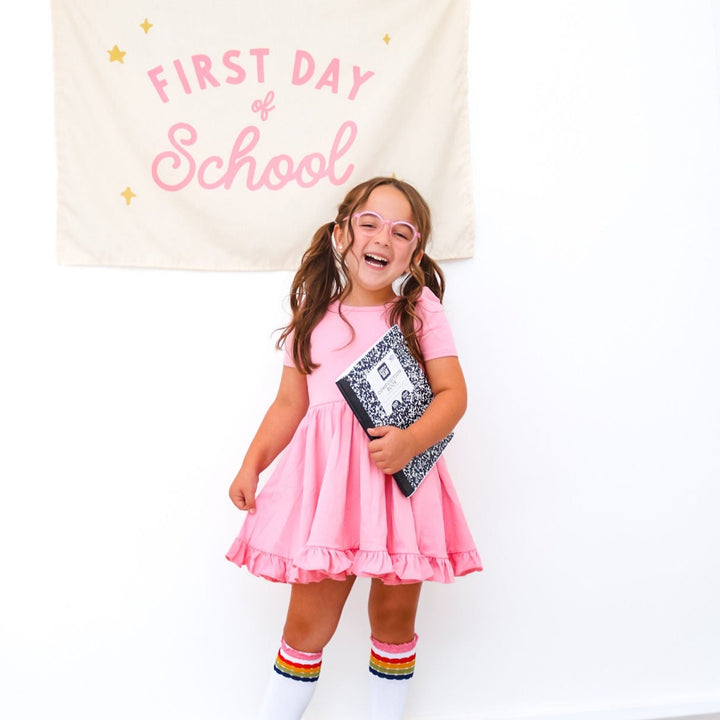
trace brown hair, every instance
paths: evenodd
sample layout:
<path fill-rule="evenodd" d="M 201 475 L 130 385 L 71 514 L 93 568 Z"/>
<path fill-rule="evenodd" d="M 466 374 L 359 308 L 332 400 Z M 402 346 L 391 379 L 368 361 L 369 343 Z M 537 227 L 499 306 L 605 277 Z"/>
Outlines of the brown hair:
<path fill-rule="evenodd" d="M 352 225 L 348 224 L 349 245 L 338 255 L 333 246 L 333 230 L 336 224 L 341 225 L 361 206 L 366 203 L 373 190 L 379 186 L 390 185 L 401 191 L 408 200 L 420 238 L 410 261 L 409 272 L 402 282 L 389 314 L 389 322 L 400 326 L 413 355 L 419 362 L 424 362 L 416 333 L 422 328 L 416 305 L 423 288 L 427 286 L 441 301 L 446 287 L 441 268 L 424 252 L 431 233 L 431 217 L 428 205 L 414 187 L 407 183 L 392 177 L 377 177 L 360 184 L 350 190 L 339 207 L 335 221 L 323 225 L 315 232 L 310 246 L 303 256 L 290 290 L 291 322 L 283 329 L 276 347 L 281 348 L 292 333 L 292 357 L 297 368 L 306 375 L 319 366 L 311 361 L 310 340 L 312 331 L 325 314 L 330 304 L 346 295 L 353 285 L 345 263 L 345 257 L 354 240 Z"/>

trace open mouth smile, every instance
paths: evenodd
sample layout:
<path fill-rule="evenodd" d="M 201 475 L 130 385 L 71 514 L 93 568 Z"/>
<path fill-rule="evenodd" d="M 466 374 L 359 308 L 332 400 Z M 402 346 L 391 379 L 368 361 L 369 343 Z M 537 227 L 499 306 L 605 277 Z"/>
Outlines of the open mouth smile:
<path fill-rule="evenodd" d="M 369 265 L 376 268 L 383 268 L 388 265 L 389 261 L 387 259 L 380 256 L 369 253 L 365 253 L 364 258 L 365 262 Z"/>

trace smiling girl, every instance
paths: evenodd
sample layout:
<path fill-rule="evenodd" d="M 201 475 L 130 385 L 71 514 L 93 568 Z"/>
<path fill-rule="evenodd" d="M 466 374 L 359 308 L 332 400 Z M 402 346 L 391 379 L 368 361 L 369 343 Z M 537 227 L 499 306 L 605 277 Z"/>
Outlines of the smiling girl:
<path fill-rule="evenodd" d="M 466 389 L 453 338 L 441 304 L 445 284 L 441 270 L 425 251 L 431 230 L 430 209 L 411 184 L 381 176 L 352 188 L 341 204 L 335 220 L 320 227 L 304 256 L 291 288 L 292 319 L 277 343 L 285 348 L 285 362 L 277 397 L 267 412 L 229 491 L 234 504 L 249 515 L 226 557 L 256 575 L 293 585 L 281 644 L 258 720 L 299 720 L 309 702 L 320 672 L 323 649 L 332 637 L 356 576 L 372 577 L 368 606 L 371 634 L 369 718 L 400 720 L 415 664 L 415 620 L 422 581 L 451 582 L 457 577 L 483 568 L 442 456 L 413 495 L 406 499 L 391 477 L 415 455 L 449 435 L 466 410 Z M 335 385 L 336 378 L 392 325 L 398 323 L 414 356 L 422 363 L 435 397 L 423 416 L 409 428 L 379 427 L 365 433 Z M 274 472 L 256 499 L 259 475 L 285 449 Z"/>

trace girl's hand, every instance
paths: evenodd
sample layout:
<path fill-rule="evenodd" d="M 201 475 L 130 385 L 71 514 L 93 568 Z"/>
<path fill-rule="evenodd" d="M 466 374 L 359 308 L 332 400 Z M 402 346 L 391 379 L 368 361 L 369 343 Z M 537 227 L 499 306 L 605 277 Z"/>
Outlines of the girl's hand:
<path fill-rule="evenodd" d="M 258 474 L 254 472 L 245 470 L 241 468 L 230 486 L 229 493 L 230 498 L 235 506 L 241 510 L 254 514 L 255 510 L 255 496 L 259 478 Z"/>
<path fill-rule="evenodd" d="M 403 430 L 393 426 L 383 426 L 369 429 L 368 433 L 373 437 L 369 445 L 371 458 L 379 469 L 387 475 L 391 475 L 405 467 L 408 463 L 418 452 L 412 438 L 412 434 L 409 429 Z"/>
<path fill-rule="evenodd" d="M 268 410 L 246 454 L 241 467 L 229 489 L 229 496 L 236 507 L 251 514 L 255 512 L 255 497 L 260 473 L 268 467 L 289 442 L 306 412 L 308 404 L 307 378 L 293 367 L 285 366 L 276 398 Z"/>

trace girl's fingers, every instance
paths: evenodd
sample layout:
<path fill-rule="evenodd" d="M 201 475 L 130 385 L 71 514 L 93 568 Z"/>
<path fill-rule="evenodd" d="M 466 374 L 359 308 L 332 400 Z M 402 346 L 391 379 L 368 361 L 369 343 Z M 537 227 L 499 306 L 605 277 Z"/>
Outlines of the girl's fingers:
<path fill-rule="evenodd" d="M 368 433 L 372 436 L 377 438 L 385 436 L 390 429 L 390 426 L 381 426 L 377 427 L 368 429 Z"/>
<path fill-rule="evenodd" d="M 255 510 L 255 497 L 254 492 L 250 492 L 245 494 L 245 508 L 250 514 L 254 514 Z"/>
<path fill-rule="evenodd" d="M 255 497 L 253 492 L 244 492 L 240 491 L 237 495 L 232 493 L 230 495 L 231 500 L 236 507 L 241 510 L 250 512 L 252 514 L 255 510 Z"/>

